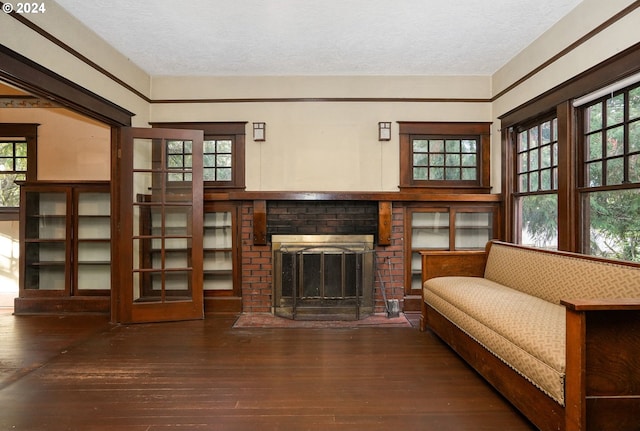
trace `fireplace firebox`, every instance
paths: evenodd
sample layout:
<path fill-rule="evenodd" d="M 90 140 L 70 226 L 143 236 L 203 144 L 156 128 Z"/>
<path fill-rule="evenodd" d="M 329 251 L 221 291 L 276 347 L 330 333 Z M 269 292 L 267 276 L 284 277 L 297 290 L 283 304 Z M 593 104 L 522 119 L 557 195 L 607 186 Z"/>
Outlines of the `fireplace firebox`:
<path fill-rule="evenodd" d="M 273 281 L 274 314 L 283 317 L 300 320 L 357 320 L 373 313 L 374 304 L 375 258 L 372 235 L 274 235 L 272 239 L 274 271 Z"/>

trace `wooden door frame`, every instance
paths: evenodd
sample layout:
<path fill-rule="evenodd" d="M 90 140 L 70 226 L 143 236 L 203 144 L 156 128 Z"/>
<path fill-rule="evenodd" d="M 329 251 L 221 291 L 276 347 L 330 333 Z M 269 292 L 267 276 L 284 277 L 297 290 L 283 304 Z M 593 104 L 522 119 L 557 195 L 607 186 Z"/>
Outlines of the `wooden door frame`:
<path fill-rule="evenodd" d="M 133 257 L 133 251 L 131 245 L 131 236 L 134 231 L 133 226 L 134 221 L 130 214 L 130 203 L 134 199 L 123 191 L 132 189 L 133 158 L 126 157 L 127 152 L 123 146 L 136 138 L 163 139 L 169 138 L 200 141 L 200 145 L 195 147 L 201 149 L 203 133 L 197 130 L 140 128 L 120 128 L 116 162 L 119 175 L 112 183 L 112 188 L 116 188 L 119 192 L 117 196 L 118 212 L 115 216 L 117 228 L 117 272 L 115 288 L 112 294 L 112 321 L 119 323 L 132 323 L 182 320 L 204 317 L 202 285 L 202 224 L 203 214 L 202 159 L 193 161 L 193 173 L 196 185 L 192 187 L 192 221 L 193 221 L 191 242 L 192 256 L 196 257 L 191 274 L 193 286 L 192 301 L 154 303 L 136 307 L 133 300 L 133 289 L 131 276 Z"/>

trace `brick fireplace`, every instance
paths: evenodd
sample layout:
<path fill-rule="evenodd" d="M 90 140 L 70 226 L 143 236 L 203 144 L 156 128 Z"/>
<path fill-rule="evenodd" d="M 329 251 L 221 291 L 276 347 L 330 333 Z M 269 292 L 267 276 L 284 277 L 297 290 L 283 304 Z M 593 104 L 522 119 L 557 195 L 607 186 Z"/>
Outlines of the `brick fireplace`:
<path fill-rule="evenodd" d="M 381 313 L 386 311 L 381 289 L 383 282 L 387 299 L 398 299 L 401 311 L 404 295 L 403 207 L 393 207 L 391 218 L 391 237 L 388 245 L 381 245 L 378 236 L 378 201 L 334 200 L 330 201 L 302 200 L 275 200 L 266 202 L 266 237 L 263 245 L 256 244 L 254 240 L 254 202 L 245 202 L 242 207 L 241 224 L 242 252 L 242 297 L 243 313 L 273 313 L 273 260 L 272 239 L 273 235 L 373 235 L 378 270 L 375 275 L 374 292 L 374 312 Z"/>

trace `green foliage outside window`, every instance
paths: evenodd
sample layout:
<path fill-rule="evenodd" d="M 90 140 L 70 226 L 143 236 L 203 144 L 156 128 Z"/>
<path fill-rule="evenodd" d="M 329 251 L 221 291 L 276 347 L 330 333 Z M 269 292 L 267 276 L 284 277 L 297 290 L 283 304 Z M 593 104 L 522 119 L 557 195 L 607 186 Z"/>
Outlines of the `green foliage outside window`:
<path fill-rule="evenodd" d="M 589 224 L 590 236 L 590 254 L 612 258 L 634 261 L 640 261 L 640 189 L 628 189 L 624 190 L 606 191 L 590 193 L 588 199 Z"/>
<path fill-rule="evenodd" d="M 423 181 L 476 181 L 478 177 L 478 144 L 477 139 L 416 139 L 412 140 L 413 162 L 413 179 Z"/>
<path fill-rule="evenodd" d="M 14 181 L 26 180 L 27 162 L 27 143 L 23 141 L 2 141 L 0 144 L 0 207 L 19 207 L 20 203 L 20 191 L 19 186 Z"/>
<path fill-rule="evenodd" d="M 585 203 L 586 214 L 590 235 L 589 249 L 591 254 L 640 262 L 640 85 L 629 90 L 592 104 L 585 108 L 585 134 L 584 138 L 585 164 L 585 186 L 595 189 L 587 195 Z M 601 187 L 607 187 L 607 190 L 597 190 Z M 639 188 L 627 188 L 635 185 Z M 619 188 L 611 190 L 611 186 Z"/>

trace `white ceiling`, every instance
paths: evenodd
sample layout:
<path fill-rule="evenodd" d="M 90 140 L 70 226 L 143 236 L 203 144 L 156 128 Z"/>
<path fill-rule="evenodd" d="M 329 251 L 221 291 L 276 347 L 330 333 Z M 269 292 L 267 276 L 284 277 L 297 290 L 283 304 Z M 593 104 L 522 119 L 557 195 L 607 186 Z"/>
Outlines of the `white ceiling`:
<path fill-rule="evenodd" d="M 57 0 L 55 1 L 152 76 L 177 75 L 259 76 L 264 75 L 491 75 L 583 0 L 135 0 Z"/>

